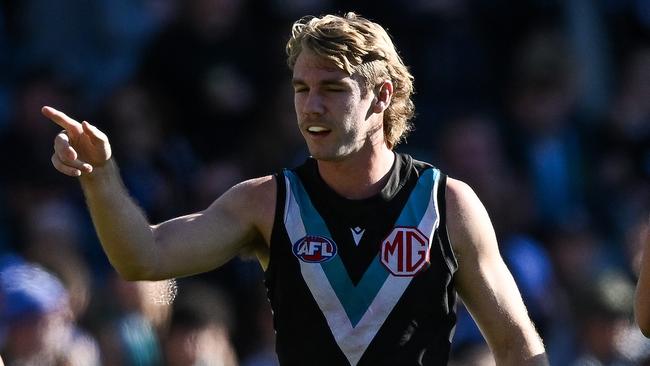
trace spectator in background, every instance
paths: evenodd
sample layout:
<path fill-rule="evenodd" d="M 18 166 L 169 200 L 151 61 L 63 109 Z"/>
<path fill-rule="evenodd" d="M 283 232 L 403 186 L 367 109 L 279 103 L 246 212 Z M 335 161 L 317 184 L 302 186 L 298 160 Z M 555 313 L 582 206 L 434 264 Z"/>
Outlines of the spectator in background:
<path fill-rule="evenodd" d="M 201 365 L 211 365 L 234 366 L 238 365 L 237 357 L 230 339 L 230 330 L 234 321 L 229 299 L 219 290 L 213 286 L 209 286 L 197 281 L 189 280 L 181 284 L 181 290 L 174 304 L 168 333 L 165 338 L 164 345 L 165 365 L 170 366 Z"/>
<path fill-rule="evenodd" d="M 100 101 L 112 92 L 117 87 L 133 76 L 140 61 L 142 49 L 149 40 L 166 21 L 170 15 L 169 5 L 173 0 L 101 0 L 89 2 L 81 2 L 74 0 L 25 0 L 12 5 L 15 19 L 15 68 L 20 74 L 30 73 L 36 70 L 48 69 L 56 75 L 59 82 L 80 91 L 79 97 L 85 107 L 97 107 Z"/>
<path fill-rule="evenodd" d="M 572 221 L 583 218 L 585 210 L 584 154 L 578 122 L 575 118 L 575 82 L 571 54 L 565 45 L 560 33 L 549 31 L 538 31 L 526 40 L 515 59 L 513 82 L 514 86 L 511 92 L 510 110 L 512 121 L 508 126 L 508 141 L 514 145 L 510 155 L 517 159 L 518 168 L 530 180 L 539 222 L 542 226 L 571 225 Z"/>
<path fill-rule="evenodd" d="M 30 239 L 25 237 L 26 220 L 34 206 L 41 200 L 50 200 L 57 196 L 65 195 L 67 185 L 56 176 L 47 173 L 41 174 L 39 180 L 33 180 L 32 169 L 49 164 L 48 160 L 36 157 L 44 152 L 34 143 L 52 132 L 49 127 L 43 125 L 41 118 L 29 111 L 34 105 L 47 101 L 53 101 L 69 106 L 74 97 L 74 92 L 58 84 L 53 76 L 46 72 L 20 77 L 18 86 L 14 91 L 14 99 L 12 105 L 12 115 L 7 129 L 0 131 L 0 155 L 4 156 L 3 163 L 5 168 L 0 171 L 0 216 L 3 224 L 8 226 L 7 235 L 4 239 L 8 250 L 23 254 Z M 16 158 L 16 151 L 20 151 L 20 159 Z"/>
<path fill-rule="evenodd" d="M 247 159 L 245 165 L 249 173 L 260 174 L 274 170 L 278 166 L 291 166 L 298 165 L 308 153 L 301 135 L 295 128 L 295 112 L 292 106 L 293 102 L 293 93 L 290 86 L 270 93 L 270 101 L 262 113 L 268 122 L 261 124 L 259 129 L 253 132 L 253 137 L 250 141 L 252 146 L 257 147 L 246 152 Z M 264 150 L 264 154 L 256 153 Z M 272 139 L 267 137 L 273 135 Z"/>
<path fill-rule="evenodd" d="M 252 313 L 252 322 L 255 324 L 250 328 L 255 329 L 255 335 L 253 342 L 249 338 L 247 342 L 251 349 L 241 363 L 242 366 L 278 366 L 279 362 L 275 350 L 275 333 L 272 318 L 268 316 L 270 309 L 270 304 L 262 294 L 266 291 L 264 287 L 260 285 L 258 287 L 258 296 L 251 296 L 251 309 L 249 313 Z"/>
<path fill-rule="evenodd" d="M 605 273 L 624 273 L 625 261 L 619 248 L 607 244 L 596 228 L 590 225 L 584 225 L 571 228 L 549 229 L 544 239 L 548 246 L 555 266 L 559 290 L 555 293 L 554 300 L 559 306 L 553 317 L 557 322 L 548 334 L 547 341 L 554 350 L 555 359 L 557 364 L 569 364 L 579 357 L 586 336 L 583 332 L 591 333 L 590 323 L 599 319 L 603 313 L 598 311 L 590 315 L 592 303 L 588 300 L 590 296 L 594 297 L 591 301 L 596 302 L 595 296 L 602 296 L 602 283 L 595 287 L 596 281 Z M 620 323 L 625 319 L 620 312 L 616 314 L 616 320 Z M 622 298 L 615 301 L 629 301 Z M 620 281 L 630 281 L 629 278 Z"/>
<path fill-rule="evenodd" d="M 436 134 L 433 142 L 440 160 L 441 167 L 449 171 L 450 175 L 466 181 L 477 191 L 491 214 L 497 235 L 508 236 L 513 233 L 530 230 L 534 219 L 535 204 L 530 199 L 530 189 L 527 181 L 519 177 L 504 149 L 505 142 L 499 125 L 492 116 L 485 112 L 464 112 L 441 122 L 440 132 Z"/>
<path fill-rule="evenodd" d="M 155 366 L 160 365 L 163 359 L 161 340 L 168 330 L 172 303 L 176 293 L 175 281 L 150 281 L 128 282 L 113 272 L 103 293 L 96 313 L 92 314 L 99 326 L 101 335 L 99 339 L 103 351 L 102 362 L 106 365 L 124 365 Z"/>
<path fill-rule="evenodd" d="M 0 135 L 7 127 L 11 106 L 11 97 L 13 85 L 13 75 L 8 72 L 6 73 L 0 73 Z M 9 43 L 5 14 L 3 7 L 0 5 L 0 54 L 5 55 L 11 54 L 12 50 Z M 13 70 L 14 65 L 12 63 L 13 60 L 9 57 L 2 57 L 0 60 L 0 70 Z"/>
<path fill-rule="evenodd" d="M 439 121 L 453 115 L 455 110 L 465 110 L 482 106 L 498 94 L 488 87 L 496 76 L 488 70 L 492 64 L 486 44 L 487 40 L 480 35 L 479 23 L 474 21 L 472 1 L 465 0 L 439 1 L 416 0 L 411 2 L 409 7 L 395 7 L 393 1 L 378 1 L 384 4 L 384 13 L 391 19 L 395 20 L 395 26 L 406 41 L 405 55 L 414 61 L 413 68 L 418 71 L 416 101 L 422 121 Z M 428 137 L 437 133 L 437 123 L 422 123 L 417 126 L 421 134 L 415 134 L 410 138 L 419 145 L 409 147 L 428 146 Z M 407 23 L 403 21 L 403 17 L 410 19 Z M 376 1 L 369 1 L 373 6 Z"/>
<path fill-rule="evenodd" d="M 124 162 L 121 167 L 125 174 L 125 184 L 139 205 L 154 218 L 161 219 L 179 211 L 195 207 L 191 198 L 194 194 L 192 185 L 199 169 L 198 159 L 184 135 L 171 133 L 170 128 L 173 107 L 166 105 L 155 92 L 138 83 L 130 83 L 115 91 L 104 105 L 103 110 L 107 120 L 107 131 L 113 133 L 118 159 Z"/>
<path fill-rule="evenodd" d="M 99 350 L 95 340 L 76 326 L 70 313 L 68 293 L 58 279 L 38 266 L 23 260 L 17 256 L 7 255 L 0 258 L 0 351 L 4 356 L 8 366 L 17 365 L 51 365 L 100 366 Z"/>
<path fill-rule="evenodd" d="M 85 251 L 89 249 L 83 245 L 80 227 L 73 222 L 83 222 L 82 215 L 74 205 L 60 200 L 60 196 L 53 194 L 49 197 L 45 197 L 41 200 L 26 205 L 25 216 L 21 218 L 21 225 L 24 233 L 23 237 L 24 241 L 23 251 L 26 259 L 32 262 L 40 264 L 59 278 L 67 289 L 72 320 L 79 323 L 86 314 L 93 293 L 92 284 L 97 278 L 88 266 L 86 260 Z M 94 271 L 100 271 L 96 267 Z"/>
<path fill-rule="evenodd" d="M 244 137 L 243 131 L 253 129 L 256 121 L 251 118 L 257 96 L 256 85 L 263 81 L 256 76 L 262 66 L 250 45 L 258 43 L 250 39 L 255 24 L 244 19 L 247 2 L 238 0 L 189 0 L 179 2 L 179 15 L 176 22 L 158 36 L 147 50 L 141 69 L 140 76 L 146 85 L 162 95 L 163 103 L 172 106 L 172 132 L 180 133 L 188 137 L 192 146 L 203 161 L 227 157 L 235 150 Z M 229 139 L 222 139 L 216 144 L 205 136 L 227 136 Z"/>
<path fill-rule="evenodd" d="M 625 275 L 620 272 L 608 270 L 601 270 L 590 283 L 573 294 L 575 307 L 573 315 L 576 320 L 578 333 L 576 349 L 577 357 L 570 365 L 575 366 L 602 365 L 630 365 L 638 365 L 638 360 L 628 359 L 623 355 L 618 341 L 625 329 L 632 311 L 632 301 L 634 286 Z"/>
<path fill-rule="evenodd" d="M 608 197 L 608 200 L 595 200 L 601 222 L 609 227 L 610 234 L 620 237 L 626 231 L 626 225 L 633 222 L 637 211 L 645 209 L 650 196 L 650 135 L 650 72 L 650 44 L 644 43 L 629 51 L 621 69 L 621 79 L 608 115 L 594 132 L 594 144 L 598 146 L 597 153 L 598 163 L 595 167 L 594 182 L 597 189 L 598 197 Z"/>
<path fill-rule="evenodd" d="M 438 147 L 441 166 L 452 176 L 467 182 L 474 188 L 483 201 L 491 215 L 499 241 L 500 250 L 522 294 L 530 315 L 543 337 L 547 328 L 558 314 L 553 300 L 555 296 L 554 269 L 549 255 L 541 243 L 528 234 L 532 226 L 534 208 L 527 197 L 526 184 L 517 177 L 505 155 L 500 131 L 497 125 L 489 115 L 479 112 L 461 114 L 444 122 L 441 131 L 433 145 Z M 479 359 L 485 346 L 478 328 L 465 308 L 461 306 L 458 311 L 459 320 L 455 336 L 454 355 L 461 363 L 468 351 Z"/>
<path fill-rule="evenodd" d="M 35 168 L 39 165 L 48 165 L 48 160 L 36 158 L 43 153 L 41 148 L 34 142 L 43 140 L 47 135 L 52 133 L 51 127 L 43 125 L 41 117 L 30 110 L 35 106 L 49 100 L 70 107 L 75 97 L 72 89 L 66 88 L 56 81 L 54 76 L 46 71 L 29 74 L 20 79 L 19 87 L 15 91 L 13 103 L 13 113 L 10 120 L 10 128 L 0 133 L 0 154 L 9 157 L 19 150 L 23 159 L 30 162 L 30 167 Z M 4 159 L 5 167 L 0 174 L 0 178 L 6 183 L 13 194 L 9 194 L 9 199 L 19 201 L 14 203 L 10 201 L 11 208 L 20 214 L 26 195 L 32 192 L 24 193 L 20 190 L 26 191 L 37 187 L 47 189 L 47 183 L 59 182 L 58 177 L 48 174 L 43 174 L 40 182 L 31 179 L 31 169 L 16 159 Z M 55 187 L 60 188 L 61 184 Z"/>

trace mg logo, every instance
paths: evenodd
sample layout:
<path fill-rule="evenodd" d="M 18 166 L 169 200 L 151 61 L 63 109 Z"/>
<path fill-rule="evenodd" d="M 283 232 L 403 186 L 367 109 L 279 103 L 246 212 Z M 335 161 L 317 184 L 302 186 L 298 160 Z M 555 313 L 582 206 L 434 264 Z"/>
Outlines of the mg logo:
<path fill-rule="evenodd" d="M 381 260 L 384 265 L 393 275 L 400 276 L 412 276 L 422 269 L 429 260 L 429 243 L 428 238 L 424 235 L 415 227 L 395 227 L 391 233 L 382 241 L 381 252 Z"/>
<path fill-rule="evenodd" d="M 327 261 L 334 257 L 337 252 L 337 248 L 334 242 L 330 239 L 320 236 L 307 235 L 296 242 L 293 246 L 293 251 L 294 255 L 304 262 L 311 263 L 318 263 Z"/>

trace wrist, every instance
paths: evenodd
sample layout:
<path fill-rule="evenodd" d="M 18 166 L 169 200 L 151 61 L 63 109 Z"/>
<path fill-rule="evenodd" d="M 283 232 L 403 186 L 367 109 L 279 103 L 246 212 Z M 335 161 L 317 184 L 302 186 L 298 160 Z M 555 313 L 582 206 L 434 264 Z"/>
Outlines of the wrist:
<path fill-rule="evenodd" d="M 116 174 L 117 170 L 117 166 L 113 158 L 111 158 L 101 165 L 94 165 L 92 171 L 88 173 L 82 173 L 79 179 L 82 184 L 83 185 L 100 183 L 110 181 Z"/>

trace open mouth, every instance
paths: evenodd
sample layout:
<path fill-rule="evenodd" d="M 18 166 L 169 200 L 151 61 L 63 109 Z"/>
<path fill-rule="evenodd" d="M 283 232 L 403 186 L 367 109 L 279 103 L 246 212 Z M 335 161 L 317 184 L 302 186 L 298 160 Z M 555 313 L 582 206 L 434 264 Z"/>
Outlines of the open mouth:
<path fill-rule="evenodd" d="M 332 131 L 331 130 L 324 127 L 318 126 L 311 126 L 307 128 L 307 130 L 310 135 L 317 136 L 324 136 L 330 133 Z"/>

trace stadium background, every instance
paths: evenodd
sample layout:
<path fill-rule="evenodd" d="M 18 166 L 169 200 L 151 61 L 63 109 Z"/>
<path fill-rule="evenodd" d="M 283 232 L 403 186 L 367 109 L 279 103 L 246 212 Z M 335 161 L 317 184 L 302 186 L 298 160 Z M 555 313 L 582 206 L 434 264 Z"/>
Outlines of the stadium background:
<path fill-rule="evenodd" d="M 75 365 L 102 358 L 106 365 L 171 365 L 190 329 L 199 329 L 214 358 L 231 359 L 230 343 L 241 365 L 273 365 L 273 333 L 260 270 L 255 260 L 236 260 L 213 272 L 177 281 L 178 295 L 172 306 L 166 304 L 174 283 L 127 283 L 118 279 L 99 247 L 76 180 L 59 175 L 50 165 L 52 139 L 59 129 L 40 115 L 41 105 L 51 105 L 96 125 L 110 136 L 126 185 L 153 222 L 202 209 L 233 183 L 300 163 L 307 155 L 296 128 L 284 46 L 292 22 L 303 15 L 355 11 L 386 26 L 416 78 L 416 129 L 398 150 L 432 162 L 451 175 L 469 182 L 487 207 L 499 236 L 501 251 L 517 281 L 554 365 L 649 364 L 650 345 L 633 326 L 631 305 L 642 238 L 647 237 L 650 202 L 650 0 L 415 0 L 409 1 L 253 0 L 2 0 L 0 6 L 0 285 L 0 354 L 6 359 L 32 346 L 47 349 Z M 490 361 L 484 345 L 468 314 L 462 309 L 453 347 L 454 365 L 472 365 Z M 60 318 L 55 348 L 46 340 L 35 346 L 16 335 L 16 329 L 40 329 L 39 319 L 60 316 L 62 298 L 73 315 Z M 33 275 L 10 277 L 17 265 Z M 53 276 L 40 273 L 34 265 L 46 268 Z"/>

